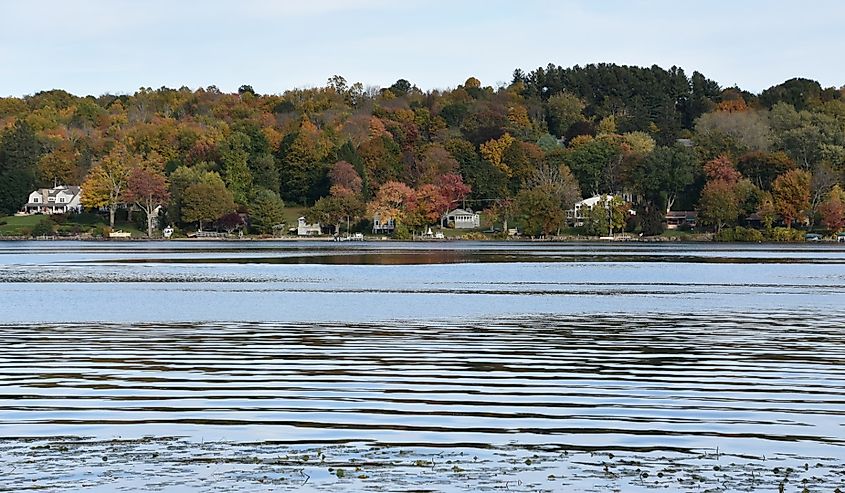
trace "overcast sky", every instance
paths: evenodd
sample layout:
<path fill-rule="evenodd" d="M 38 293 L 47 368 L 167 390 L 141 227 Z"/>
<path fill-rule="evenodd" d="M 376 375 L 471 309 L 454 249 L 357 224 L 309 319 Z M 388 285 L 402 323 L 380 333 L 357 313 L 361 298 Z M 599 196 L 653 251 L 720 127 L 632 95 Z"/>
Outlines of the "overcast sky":
<path fill-rule="evenodd" d="M 76 94 L 130 93 L 141 87 L 205 87 L 213 84 L 228 92 L 250 83 L 258 93 L 279 93 L 290 88 L 322 85 L 335 73 L 366 85 L 387 86 L 402 77 L 424 89 L 453 87 L 473 75 L 489 86 L 509 81 L 514 68 L 529 70 L 552 63 L 565 66 L 601 62 L 635 65 L 681 66 L 690 74 L 696 69 L 725 86 L 737 85 L 756 92 L 795 76 L 817 79 L 825 86 L 845 85 L 845 0 L 740 0 L 593 0 L 571 1 L 533 0 L 203 0 L 0 0 L 0 96 L 19 96 L 58 87 Z"/>

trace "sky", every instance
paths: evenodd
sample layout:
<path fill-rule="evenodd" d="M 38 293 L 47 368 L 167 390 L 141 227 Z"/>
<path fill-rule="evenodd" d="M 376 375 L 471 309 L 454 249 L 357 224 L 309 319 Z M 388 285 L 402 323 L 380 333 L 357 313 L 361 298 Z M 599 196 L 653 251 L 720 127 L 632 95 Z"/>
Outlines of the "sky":
<path fill-rule="evenodd" d="M 845 48 L 845 2 L 829 0 L 784 1 L 780 0 L 570 0 L 234 0 L 0 0 L 0 96 L 22 96 L 43 90 L 63 89 L 78 95 L 131 93 L 141 87 L 204 87 L 215 85 L 228 93 L 247 83 L 259 93 L 281 93 L 287 89 L 321 86 L 335 73 L 366 86 L 386 87 L 403 77 L 424 90 L 454 87 L 472 76 L 491 86 L 508 83 L 515 68 L 530 70 L 552 63 L 566 67 L 604 62 L 640 66 L 682 67 L 690 75 L 695 69 L 725 87 L 737 85 L 754 93 L 793 77 L 815 78 L 824 86 L 845 86 L 842 58 Z"/>

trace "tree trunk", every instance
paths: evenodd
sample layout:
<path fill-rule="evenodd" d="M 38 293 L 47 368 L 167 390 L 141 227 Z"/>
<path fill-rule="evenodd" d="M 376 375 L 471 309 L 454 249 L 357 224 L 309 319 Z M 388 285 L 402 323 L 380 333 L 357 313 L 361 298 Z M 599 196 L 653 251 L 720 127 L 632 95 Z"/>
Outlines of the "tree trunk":
<path fill-rule="evenodd" d="M 154 225 L 155 221 L 158 217 L 158 209 L 152 199 L 151 197 L 148 201 L 148 210 L 147 214 L 148 222 L 148 233 L 149 237 L 152 237 L 155 224 Z M 153 215 L 154 211 L 157 214 Z"/>
<path fill-rule="evenodd" d="M 110 205 L 109 210 L 109 214 L 110 228 L 114 228 L 115 223 L 115 219 L 116 205 Z"/>
<path fill-rule="evenodd" d="M 675 200 L 675 198 L 674 194 L 669 194 L 667 198 L 667 206 L 666 211 L 667 215 L 670 212 Z"/>

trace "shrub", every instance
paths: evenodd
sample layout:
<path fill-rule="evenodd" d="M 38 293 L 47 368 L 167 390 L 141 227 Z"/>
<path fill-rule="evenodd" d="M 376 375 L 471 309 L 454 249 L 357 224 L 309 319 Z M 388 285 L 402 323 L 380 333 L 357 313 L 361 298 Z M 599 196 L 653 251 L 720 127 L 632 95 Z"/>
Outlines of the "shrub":
<path fill-rule="evenodd" d="M 803 241 L 803 232 L 800 230 L 788 228 L 778 227 L 772 230 L 770 238 L 772 241 L 779 242 L 798 242 Z"/>
<path fill-rule="evenodd" d="M 68 215 L 66 214 L 54 214 L 50 216 L 50 218 L 55 224 L 61 225 L 68 221 Z"/>
<path fill-rule="evenodd" d="M 96 225 L 92 232 L 92 236 L 99 237 L 108 238 L 110 232 L 112 231 L 110 227 L 106 225 Z"/>
<path fill-rule="evenodd" d="M 50 218 L 44 217 L 32 228 L 31 232 L 31 236 L 35 237 L 48 235 L 52 235 L 54 231 L 54 224 Z"/>
<path fill-rule="evenodd" d="M 737 226 L 734 228 L 725 228 L 713 238 L 717 241 L 722 242 L 761 242 L 765 239 L 763 235 L 759 230 Z"/>
<path fill-rule="evenodd" d="M 412 235 L 409 229 L 402 222 L 397 223 L 393 234 L 394 238 L 402 240 L 412 239 Z"/>
<path fill-rule="evenodd" d="M 464 234 L 461 238 L 465 240 L 485 240 L 488 238 L 483 233 L 479 232 L 471 232 Z"/>

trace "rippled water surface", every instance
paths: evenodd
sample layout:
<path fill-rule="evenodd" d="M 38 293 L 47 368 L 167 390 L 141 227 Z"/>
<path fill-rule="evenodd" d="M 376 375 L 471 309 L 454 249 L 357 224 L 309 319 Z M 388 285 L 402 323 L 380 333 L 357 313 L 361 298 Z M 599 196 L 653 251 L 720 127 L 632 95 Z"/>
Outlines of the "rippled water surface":
<path fill-rule="evenodd" d="M 66 243 L 0 243 L 0 491 L 41 490 L 276 491 L 280 490 L 581 491 L 681 490 L 830 491 L 845 484 L 845 249 L 830 246 L 742 247 L 701 245 L 397 244 L 334 245 L 298 243 Z"/>

